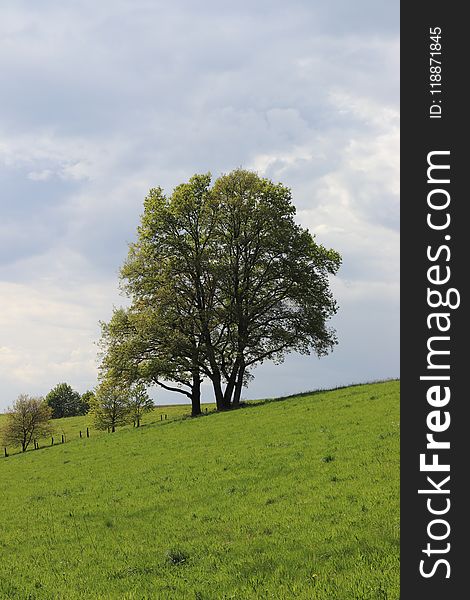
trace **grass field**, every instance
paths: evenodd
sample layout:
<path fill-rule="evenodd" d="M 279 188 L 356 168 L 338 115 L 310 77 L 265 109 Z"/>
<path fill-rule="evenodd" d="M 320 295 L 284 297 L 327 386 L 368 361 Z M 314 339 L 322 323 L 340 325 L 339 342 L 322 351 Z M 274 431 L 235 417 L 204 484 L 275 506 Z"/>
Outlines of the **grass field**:
<path fill-rule="evenodd" d="M 189 419 L 178 417 L 189 408 L 176 407 L 160 410 L 167 413 L 169 421 L 161 421 L 157 410 L 141 429 L 128 428 L 79 440 L 77 430 L 86 426 L 83 418 L 62 420 L 70 442 L 0 459 L 0 599 L 101 599 L 212 600 L 291 599 L 366 600 L 399 599 L 399 381 L 389 381 L 309 394 L 282 400 L 259 402 L 241 410 Z"/>

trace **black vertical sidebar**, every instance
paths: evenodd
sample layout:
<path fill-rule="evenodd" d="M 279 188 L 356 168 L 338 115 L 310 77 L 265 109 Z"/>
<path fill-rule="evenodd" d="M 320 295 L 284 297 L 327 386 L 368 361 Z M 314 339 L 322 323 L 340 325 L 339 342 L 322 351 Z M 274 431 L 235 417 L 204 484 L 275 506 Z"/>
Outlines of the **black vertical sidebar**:
<path fill-rule="evenodd" d="M 401 600 L 459 599 L 467 596 L 470 568 L 467 563 L 468 549 L 470 497 L 465 490 L 470 473 L 470 434 L 468 377 L 470 373 L 470 357 L 468 315 L 468 281 L 470 270 L 470 230 L 466 216 L 470 204 L 467 138 L 469 129 L 467 114 L 470 101 L 468 94 L 469 26 L 464 17 L 462 3 L 430 1 L 423 3 L 401 3 Z M 426 454 L 425 463 L 437 462 L 436 471 L 420 470 L 420 454 Z M 430 433 L 433 441 L 444 443 L 438 448 L 427 448 Z M 445 404 L 446 387 L 451 399 Z M 428 174 L 429 161 L 436 166 Z M 450 471 L 439 470 L 449 464 Z"/>

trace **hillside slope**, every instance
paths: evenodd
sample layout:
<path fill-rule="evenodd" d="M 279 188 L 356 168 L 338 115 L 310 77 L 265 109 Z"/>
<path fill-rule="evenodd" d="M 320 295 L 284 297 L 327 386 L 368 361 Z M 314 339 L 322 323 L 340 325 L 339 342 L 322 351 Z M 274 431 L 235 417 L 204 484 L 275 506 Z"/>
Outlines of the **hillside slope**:
<path fill-rule="evenodd" d="M 232 412 L 120 430 L 114 434 L 93 437 L 0 460 L 0 550 L 0 599 L 181 599 L 187 600 L 241 599 L 398 599 L 399 570 L 399 381 L 351 387 L 263 403 Z"/>

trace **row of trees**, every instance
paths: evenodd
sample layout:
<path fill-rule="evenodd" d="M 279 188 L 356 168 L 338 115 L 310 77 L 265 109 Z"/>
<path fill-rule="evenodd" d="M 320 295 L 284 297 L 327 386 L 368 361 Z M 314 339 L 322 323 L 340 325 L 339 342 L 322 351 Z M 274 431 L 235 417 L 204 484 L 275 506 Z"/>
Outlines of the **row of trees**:
<path fill-rule="evenodd" d="M 139 382 L 184 394 L 191 400 L 193 416 L 201 413 L 201 382 L 206 378 L 211 382 L 218 411 L 239 405 L 242 388 L 250 379 L 254 367 L 266 360 L 281 362 L 287 352 L 327 354 L 336 342 L 335 332 L 327 326 L 327 320 L 338 310 L 329 286 L 329 277 L 337 272 L 342 258 L 337 252 L 317 244 L 309 231 L 296 224 L 290 189 L 249 171 L 238 169 L 221 177 L 211 186 L 211 174 L 193 176 L 187 183 L 179 185 L 168 198 L 160 188 L 151 189 L 146 198 L 136 241 L 132 244 L 120 274 L 122 291 L 130 300 L 129 308 L 116 308 L 109 323 L 102 323 L 101 356 L 101 378 L 105 387 L 126 386 Z"/>
<path fill-rule="evenodd" d="M 83 415 L 91 413 L 95 424 L 98 428 L 109 429 L 114 432 L 116 426 L 133 422 L 138 427 L 141 422 L 143 415 L 154 407 L 154 403 L 150 398 L 143 383 L 139 382 L 129 385 L 125 385 L 121 382 L 108 380 L 102 382 L 95 392 L 89 390 L 81 395 L 77 392 L 67 383 L 60 383 L 49 392 L 45 398 L 45 402 L 51 409 L 51 419 Z"/>
<path fill-rule="evenodd" d="M 154 404 L 148 395 L 145 386 L 139 382 L 129 388 L 119 387 L 108 382 L 101 385 L 96 394 L 88 393 L 89 402 L 87 406 L 97 428 L 114 432 L 116 427 L 122 425 L 133 422 L 136 427 L 140 427 L 143 416 L 154 408 Z M 50 401 L 50 394 L 44 398 L 21 394 L 7 413 L 6 421 L 1 435 L 4 446 L 20 446 L 24 453 L 32 442 L 51 435 L 53 431 L 54 405 Z M 71 394 L 68 393 L 62 397 L 68 398 Z M 64 391 L 63 387 L 57 386 L 58 389 Z M 66 414 L 62 416 L 71 416 Z"/>

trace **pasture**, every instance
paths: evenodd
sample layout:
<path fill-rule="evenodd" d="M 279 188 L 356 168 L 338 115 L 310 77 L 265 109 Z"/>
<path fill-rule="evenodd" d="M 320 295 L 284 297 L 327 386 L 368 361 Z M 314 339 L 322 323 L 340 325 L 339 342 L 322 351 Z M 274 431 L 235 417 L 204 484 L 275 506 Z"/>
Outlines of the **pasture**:
<path fill-rule="evenodd" d="M 86 599 L 229 600 L 273 599 L 328 600 L 397 600 L 399 596 L 399 381 L 388 381 L 308 394 L 284 399 L 253 402 L 244 409 L 184 419 L 190 407 L 159 408 L 144 419 L 142 428 L 124 427 L 111 434 L 92 431 L 90 439 L 80 439 L 77 431 L 86 429 L 87 417 L 77 417 L 54 423 L 67 435 L 68 443 L 0 458 L 0 599 L 68 600 Z M 168 414 L 168 421 L 160 421 L 160 413 Z"/>

